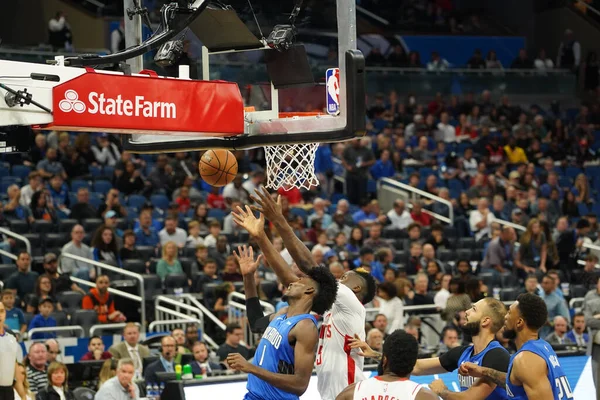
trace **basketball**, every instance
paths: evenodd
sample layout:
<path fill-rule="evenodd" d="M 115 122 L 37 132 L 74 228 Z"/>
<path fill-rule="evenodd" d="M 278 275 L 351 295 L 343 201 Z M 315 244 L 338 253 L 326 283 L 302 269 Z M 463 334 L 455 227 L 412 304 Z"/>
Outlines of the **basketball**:
<path fill-rule="evenodd" d="M 238 171 L 238 163 L 233 153 L 227 150 L 221 149 L 212 149 L 205 152 L 202 156 L 199 163 L 199 169 L 202 179 L 212 186 L 221 187 L 231 182 L 235 177 Z"/>

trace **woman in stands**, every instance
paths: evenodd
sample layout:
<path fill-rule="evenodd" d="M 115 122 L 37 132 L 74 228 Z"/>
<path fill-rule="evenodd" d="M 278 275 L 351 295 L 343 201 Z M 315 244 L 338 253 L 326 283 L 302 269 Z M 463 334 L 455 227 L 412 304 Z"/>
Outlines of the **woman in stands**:
<path fill-rule="evenodd" d="M 515 256 L 514 264 L 519 270 L 520 277 L 524 279 L 529 274 L 534 274 L 543 275 L 547 270 L 546 259 L 547 261 L 547 239 L 537 218 L 532 218 L 528 223 L 526 232 L 521 236 L 519 249 Z"/>
<path fill-rule="evenodd" d="M 108 380 L 116 375 L 117 367 L 117 360 L 113 359 L 107 359 L 103 364 L 99 374 L 98 391 L 102 385 Z"/>
<path fill-rule="evenodd" d="M 582 173 L 577 175 L 574 185 L 571 189 L 571 191 L 575 197 L 575 201 L 578 203 L 583 203 L 587 204 L 591 202 L 590 198 L 590 194 L 589 183 L 587 178 L 585 174 Z"/>
<path fill-rule="evenodd" d="M 122 267 L 122 266 L 117 243 L 114 231 L 110 228 L 103 225 L 97 229 L 91 243 L 94 260 L 114 266 Z"/>
<path fill-rule="evenodd" d="M 445 310 L 442 311 L 442 317 L 448 322 L 452 321 L 452 319 L 457 312 L 467 310 L 471 307 L 471 301 L 470 297 L 466 294 L 465 289 L 465 284 L 467 283 L 459 278 L 452 278 L 450 282 L 449 289 L 450 295 L 447 301 Z"/>
<path fill-rule="evenodd" d="M 162 251 L 162 258 L 158 261 L 156 271 L 157 274 L 163 282 L 169 274 L 183 274 L 183 270 L 182 266 L 180 262 L 177 258 L 178 254 L 178 248 L 176 242 L 170 241 L 163 246 Z"/>
<path fill-rule="evenodd" d="M 54 293 L 54 287 L 52 279 L 47 275 L 45 274 L 38 277 L 35 286 L 35 294 L 31 294 L 30 296 L 26 297 L 27 305 L 27 312 L 35 314 L 38 312 L 38 305 L 41 300 L 48 298 L 52 298 L 52 293 Z M 56 311 L 62 311 L 62 305 L 58 302 L 54 302 L 56 307 Z"/>
<path fill-rule="evenodd" d="M 47 387 L 39 392 L 36 397 L 36 400 L 74 400 L 73 394 L 69 391 L 67 383 L 68 381 L 68 371 L 65 364 L 58 362 L 52 362 L 48 368 L 48 383 Z"/>
<path fill-rule="evenodd" d="M 200 226 L 200 232 L 204 233 L 208 233 L 209 229 L 208 218 L 208 210 L 206 204 L 201 203 L 196 206 L 192 220 L 199 222 Z"/>
<path fill-rule="evenodd" d="M 562 203 L 561 209 L 562 215 L 571 218 L 579 218 L 580 216 L 579 212 L 578 205 L 575 200 L 575 196 L 572 191 L 565 191 Z"/>
<path fill-rule="evenodd" d="M 351 232 L 350 237 L 350 238 L 346 247 L 348 251 L 354 253 L 358 253 L 363 243 L 363 232 L 361 228 L 359 227 L 354 227 Z"/>
<path fill-rule="evenodd" d="M 47 190 L 41 190 L 34 193 L 31 199 L 30 208 L 32 215 L 35 220 L 44 220 L 52 222 L 56 222 L 57 220 L 56 210 L 54 208 L 50 195 Z"/>
<path fill-rule="evenodd" d="M 17 369 L 15 376 L 15 381 L 13 385 L 13 389 L 17 384 L 21 383 L 26 393 L 26 400 L 34 400 L 35 396 L 30 389 L 30 385 L 27 377 L 26 368 L 23 364 L 19 363 Z M 16 400 L 21 399 L 15 388 L 14 390 L 14 399 Z"/>
<path fill-rule="evenodd" d="M 557 266 L 560 260 L 557 247 L 555 242 L 551 234 L 550 225 L 548 221 L 541 220 L 539 221 L 542 231 L 543 231 L 547 241 L 547 253 L 546 266 L 548 270 L 555 269 Z"/>

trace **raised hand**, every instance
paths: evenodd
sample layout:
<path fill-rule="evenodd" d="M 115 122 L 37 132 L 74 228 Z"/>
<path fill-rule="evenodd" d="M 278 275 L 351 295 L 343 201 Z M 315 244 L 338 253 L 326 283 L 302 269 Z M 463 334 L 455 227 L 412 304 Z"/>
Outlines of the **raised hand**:
<path fill-rule="evenodd" d="M 429 384 L 429 388 L 436 394 L 439 396 L 444 392 L 449 390 L 441 379 L 437 379 L 435 380 Z"/>
<path fill-rule="evenodd" d="M 358 355 L 368 358 L 372 358 L 376 359 L 380 357 L 380 353 L 373 350 L 366 342 L 361 340 L 358 334 L 354 334 L 354 339 L 349 339 L 350 349 L 354 349 L 358 348 L 359 349 Z"/>
<path fill-rule="evenodd" d="M 232 215 L 235 223 L 248 231 L 250 235 L 256 237 L 263 233 L 264 233 L 264 217 L 262 213 L 258 219 L 257 219 L 253 213 L 249 206 L 245 205 L 245 210 L 238 206 L 236 211 L 232 211 Z"/>
<path fill-rule="evenodd" d="M 276 203 L 272 198 L 268 192 L 261 185 L 261 188 L 255 190 L 256 196 L 252 195 L 251 198 L 257 205 L 253 206 L 252 208 L 264 214 L 266 218 L 272 221 L 277 218 L 283 216 L 282 211 L 282 206 L 281 197 L 282 196 L 278 195 Z"/>
<path fill-rule="evenodd" d="M 254 258 L 253 248 L 250 246 L 243 245 L 245 246 L 238 246 L 238 252 L 233 252 L 239 264 L 242 275 L 247 276 L 252 276 L 255 272 L 260 264 L 260 263 L 264 255 L 260 254 L 256 260 Z"/>
<path fill-rule="evenodd" d="M 458 371 L 459 374 L 465 376 L 471 376 L 477 378 L 481 378 L 483 375 L 482 368 L 479 366 L 473 363 L 469 362 L 464 362 L 466 363 L 461 364 Z"/>

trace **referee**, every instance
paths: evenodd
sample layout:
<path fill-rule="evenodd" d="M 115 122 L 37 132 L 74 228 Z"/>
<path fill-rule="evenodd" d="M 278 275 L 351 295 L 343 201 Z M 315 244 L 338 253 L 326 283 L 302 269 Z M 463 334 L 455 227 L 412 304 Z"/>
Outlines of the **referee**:
<path fill-rule="evenodd" d="M 13 384 L 15 381 L 15 374 L 17 370 L 17 355 L 19 350 L 19 346 L 15 337 L 7 331 L 5 327 L 6 313 L 5 307 L 0 301 L 0 400 L 20 400 L 15 398 L 14 391 L 16 389 L 22 399 L 27 399 L 24 388 L 21 383 L 13 388 Z"/>

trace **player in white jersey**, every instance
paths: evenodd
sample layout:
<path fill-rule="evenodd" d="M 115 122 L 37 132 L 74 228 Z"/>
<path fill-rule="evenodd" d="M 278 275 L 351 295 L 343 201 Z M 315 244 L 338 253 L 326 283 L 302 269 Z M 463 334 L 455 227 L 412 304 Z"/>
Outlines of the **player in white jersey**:
<path fill-rule="evenodd" d="M 419 347 L 415 337 L 402 330 L 396 330 L 384 341 L 382 358 L 378 367 L 378 376 L 352 384 L 345 389 L 337 396 L 336 400 L 439 400 L 433 392 L 417 383 L 410 380 L 410 375 L 417 361 Z"/>
<path fill-rule="evenodd" d="M 365 378 L 362 371 L 364 360 L 357 349 L 350 349 L 350 342 L 357 333 L 364 341 L 365 332 L 364 328 L 366 312 L 363 304 L 370 302 L 374 297 L 376 290 L 376 282 L 369 272 L 361 268 L 345 273 L 339 281 L 337 297 L 332 308 L 323 315 L 323 323 L 320 331 L 316 359 L 316 366 L 318 381 L 318 389 L 322 400 L 334 400 L 339 393 L 347 386 Z M 264 191 L 256 190 L 256 196 L 251 196 L 258 206 L 253 208 L 262 213 L 276 228 L 290 254 L 300 270 L 306 273 L 316 265 L 310 251 L 296 235 L 282 214 L 280 196 L 276 202 Z M 284 271 L 277 272 L 278 265 L 271 265 L 279 277 L 285 273 Z M 287 265 L 283 268 L 289 269 Z"/>

